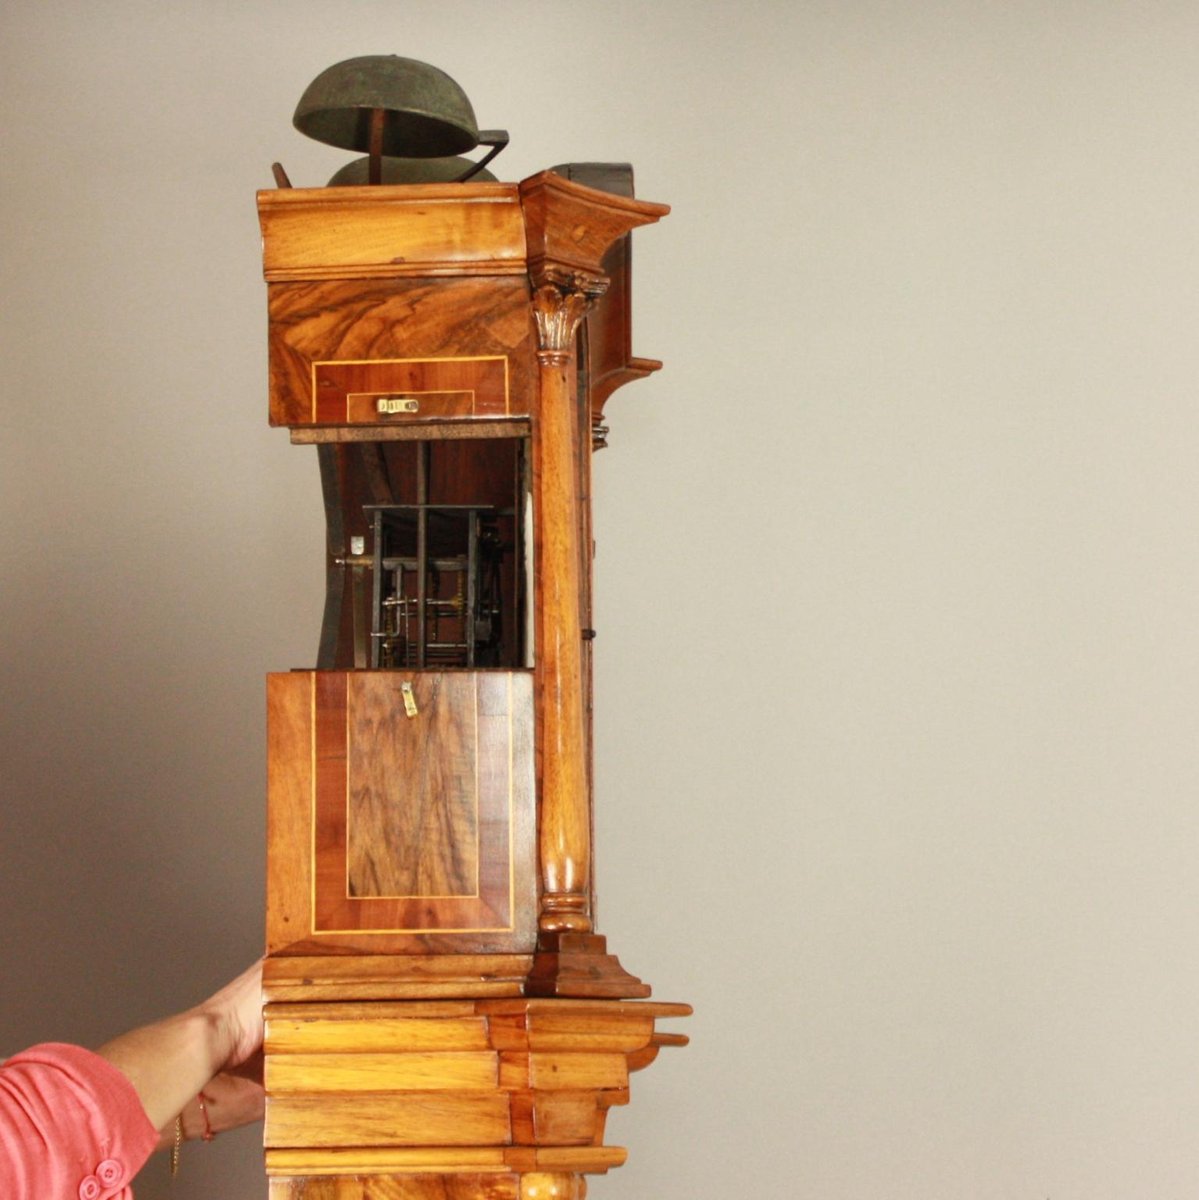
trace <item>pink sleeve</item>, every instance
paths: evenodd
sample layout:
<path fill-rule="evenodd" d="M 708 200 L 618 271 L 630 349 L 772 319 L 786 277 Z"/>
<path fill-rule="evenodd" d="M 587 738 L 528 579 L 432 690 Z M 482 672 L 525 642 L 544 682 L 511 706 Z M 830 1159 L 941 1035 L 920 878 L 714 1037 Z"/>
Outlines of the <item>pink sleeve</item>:
<path fill-rule="evenodd" d="M 118 1069 L 99 1056 L 80 1047 L 45 1043 L 12 1057 L 0 1067 L 0 1196 L 7 1200 L 105 1200 L 129 1195 L 128 1186 L 159 1140 L 131 1083 Z"/>

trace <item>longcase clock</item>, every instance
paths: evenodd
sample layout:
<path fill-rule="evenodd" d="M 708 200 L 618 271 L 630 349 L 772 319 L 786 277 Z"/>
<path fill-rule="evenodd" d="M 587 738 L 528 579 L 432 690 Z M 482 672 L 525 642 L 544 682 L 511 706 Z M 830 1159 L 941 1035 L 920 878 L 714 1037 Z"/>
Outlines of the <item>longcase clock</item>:
<path fill-rule="evenodd" d="M 630 354 L 630 231 L 661 219 L 668 207 L 634 199 L 628 168 L 580 163 L 502 184 L 459 155 L 480 142 L 502 147 L 506 134 L 480 132 L 458 86 L 424 63 L 377 56 L 331 67 L 305 94 L 295 122 L 324 141 L 369 151 L 349 186 L 293 188 L 280 168 L 277 188 L 258 194 L 269 308 L 270 421 L 317 450 L 327 526 L 326 597 L 316 667 L 268 677 L 267 1161 L 271 1200 L 580 1200 L 585 1177 L 621 1164 L 626 1152 L 603 1143 L 606 1110 L 628 1100 L 629 1075 L 683 1036 L 658 1030 L 659 1019 L 687 1015 L 687 1005 L 663 1004 L 611 954 L 593 925 L 591 717 L 591 453 L 603 440 L 603 405 L 615 388 L 660 366 Z M 414 85 L 442 88 L 441 109 Z"/>

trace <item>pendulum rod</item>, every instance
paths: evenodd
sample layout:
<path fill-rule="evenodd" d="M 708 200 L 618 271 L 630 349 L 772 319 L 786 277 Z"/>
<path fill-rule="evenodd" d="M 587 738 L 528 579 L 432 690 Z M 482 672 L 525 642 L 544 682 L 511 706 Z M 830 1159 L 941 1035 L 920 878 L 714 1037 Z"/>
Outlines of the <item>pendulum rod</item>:
<path fill-rule="evenodd" d="M 426 441 L 418 441 L 417 446 L 416 482 L 417 487 L 417 668 L 424 669 L 427 665 L 428 530 L 430 443 Z"/>

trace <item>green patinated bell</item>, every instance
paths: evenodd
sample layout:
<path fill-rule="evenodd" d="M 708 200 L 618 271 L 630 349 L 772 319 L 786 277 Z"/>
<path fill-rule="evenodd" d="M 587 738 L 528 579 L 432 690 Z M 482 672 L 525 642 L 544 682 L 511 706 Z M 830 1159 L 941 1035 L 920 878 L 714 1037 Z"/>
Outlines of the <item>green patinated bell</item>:
<path fill-rule="evenodd" d="M 472 107 L 464 91 L 448 74 L 429 64 L 395 55 L 375 55 L 352 58 L 328 67 L 310 83 L 299 102 L 293 120 L 295 127 L 313 139 L 345 149 L 363 152 L 371 150 L 371 118 L 373 109 L 383 112 L 381 155 L 397 157 L 442 157 L 460 154 L 475 148 L 482 140 Z"/>

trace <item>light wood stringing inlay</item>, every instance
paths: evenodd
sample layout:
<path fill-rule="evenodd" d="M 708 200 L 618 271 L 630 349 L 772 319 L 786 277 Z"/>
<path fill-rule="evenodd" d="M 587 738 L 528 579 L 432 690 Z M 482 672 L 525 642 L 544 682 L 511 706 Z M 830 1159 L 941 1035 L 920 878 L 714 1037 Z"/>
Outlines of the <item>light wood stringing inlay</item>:
<path fill-rule="evenodd" d="M 516 827 L 532 804 L 532 682 L 529 671 L 434 671 L 313 672 L 313 713 L 311 934 L 403 934 L 513 933 L 517 929 Z M 364 812 L 377 831 L 395 817 L 386 797 L 399 794 L 436 796 L 438 773 L 444 778 L 446 762 L 453 759 L 432 735 L 426 748 L 397 754 L 386 749 L 397 722 L 408 722 L 392 693 L 406 680 L 428 697 L 415 722 L 427 722 L 438 711 L 430 690 L 448 678 L 475 691 L 447 706 L 446 712 L 474 712 L 473 786 L 450 785 L 450 797 L 409 808 L 399 840 L 388 833 L 390 850 L 374 846 L 369 836 L 357 837 L 357 866 L 351 867 L 352 826 Z M 463 733 L 447 714 L 441 731 L 452 747 L 463 745 Z M 360 887 L 398 887 L 412 890 L 363 894 L 351 891 L 350 878 Z M 436 835 L 429 847 L 420 843 L 427 822 Z M 450 778 L 470 773 L 460 758 Z M 474 822 L 463 819 L 469 798 Z M 352 750 L 356 737 L 364 750 L 359 757 Z M 355 793 L 361 801 L 351 818 Z"/>

